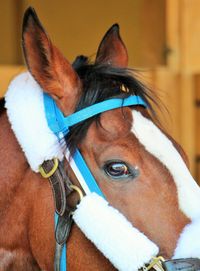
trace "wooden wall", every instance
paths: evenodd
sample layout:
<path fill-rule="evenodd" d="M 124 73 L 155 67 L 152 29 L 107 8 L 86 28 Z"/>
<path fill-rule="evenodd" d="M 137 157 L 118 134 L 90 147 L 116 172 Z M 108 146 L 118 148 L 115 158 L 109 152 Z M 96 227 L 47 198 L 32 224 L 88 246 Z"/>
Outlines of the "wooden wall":
<path fill-rule="evenodd" d="M 100 1 L 96 0 L 60 0 L 56 1 L 42 0 L 9 0 L 5 1 L 0 1 L 0 33 L 3 38 L 0 53 L 0 64 L 22 64 L 22 57 L 20 53 L 21 31 L 21 24 L 24 11 L 30 5 L 35 8 L 46 29 L 57 46 L 71 62 L 78 54 L 85 54 L 91 56 L 95 54 L 98 45 L 103 35 L 112 24 L 119 23 L 121 27 L 121 32 L 128 49 L 130 57 L 130 66 L 147 67 L 164 63 L 163 56 L 163 50 L 165 35 L 164 27 L 165 19 L 164 0 L 125 0 L 121 1 L 111 0 L 104 0 Z M 152 34 L 156 31 L 156 35 Z"/>
<path fill-rule="evenodd" d="M 200 124 L 200 120 L 197 116 L 197 112 L 196 103 L 198 91 L 197 83 L 195 78 L 200 74 L 200 57 L 199 53 L 200 43 L 200 15 L 199 17 L 200 4 L 200 0 L 166 0 L 166 40 L 169 53 L 166 60 L 167 66 L 170 70 L 179 74 L 180 90 L 179 104 L 180 116 L 180 141 L 189 156 L 193 172 L 196 174 L 198 166 L 197 162 L 198 150 L 198 141 L 200 137 L 199 128 Z"/>
<path fill-rule="evenodd" d="M 196 149 L 195 156 L 195 161 L 196 165 L 195 170 L 195 176 L 197 176 L 197 178 L 200 182 L 200 73 L 194 76 L 195 86 L 195 98 L 196 96 L 195 105 L 195 123 L 198 125 L 195 125 L 195 145 Z"/>

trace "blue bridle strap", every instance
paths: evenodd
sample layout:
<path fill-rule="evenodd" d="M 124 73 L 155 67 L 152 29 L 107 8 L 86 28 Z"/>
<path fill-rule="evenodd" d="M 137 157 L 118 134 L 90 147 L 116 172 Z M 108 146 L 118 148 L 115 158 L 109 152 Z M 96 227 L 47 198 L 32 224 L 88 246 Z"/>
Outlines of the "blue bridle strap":
<path fill-rule="evenodd" d="M 59 140 L 65 135 L 69 132 L 70 127 L 81 122 L 101 113 L 110 110 L 118 108 L 136 105 L 147 107 L 146 103 L 145 103 L 141 97 L 134 95 L 123 99 L 119 98 L 115 98 L 109 99 L 105 101 L 97 103 L 74 113 L 66 117 L 63 114 L 57 106 L 55 102 L 48 94 L 44 93 L 44 105 L 47 122 L 49 127 Z M 73 159 L 80 173 L 84 180 L 84 184 L 86 188 L 82 186 L 87 195 L 87 191 L 96 193 L 102 197 L 104 196 L 101 190 L 95 180 L 84 159 L 77 148 L 73 156 Z M 61 271 L 67 270 L 66 261 L 66 245 L 64 245 L 62 252 L 60 264 Z M 58 215 L 55 212 L 55 224 L 57 224 Z"/>
<path fill-rule="evenodd" d="M 86 190 L 82 187 L 84 190 L 87 195 L 87 190 L 89 191 L 90 192 L 94 192 L 100 196 L 104 198 L 105 198 L 104 195 L 98 185 L 86 163 L 83 157 L 78 149 L 77 148 L 73 156 L 73 159 L 84 180 L 85 180 L 85 185 L 86 185 L 88 189 Z"/>
<path fill-rule="evenodd" d="M 57 136 L 61 132 L 67 134 L 70 127 L 83 121 L 94 116 L 106 111 L 122 107 L 130 106 L 135 105 L 141 105 L 145 107 L 146 107 L 146 104 L 141 97 L 134 95 L 135 96 L 130 96 L 127 98 L 122 99 L 120 98 L 115 98 L 109 99 L 105 101 L 97 103 L 74 113 L 66 117 L 65 118 L 63 114 L 56 105 L 54 101 L 49 95 L 45 93 L 44 96 L 44 102 L 47 121 L 50 128 Z"/>

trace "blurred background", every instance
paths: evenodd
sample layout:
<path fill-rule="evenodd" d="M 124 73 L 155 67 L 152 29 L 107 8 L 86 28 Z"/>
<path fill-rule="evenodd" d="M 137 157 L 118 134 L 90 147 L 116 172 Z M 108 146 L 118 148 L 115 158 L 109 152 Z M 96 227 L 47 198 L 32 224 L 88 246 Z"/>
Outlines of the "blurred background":
<path fill-rule="evenodd" d="M 167 131 L 182 145 L 188 155 L 193 175 L 200 182 L 200 56 L 200 0 L 74 0 L 5 0 L 0 0 L 0 35 L 1 39 L 0 48 L 0 96 L 4 95 L 11 78 L 24 69 L 24 64 L 21 47 L 21 29 L 23 14 L 27 6 L 33 6 L 55 45 L 59 48 L 68 60 L 72 61 L 79 53 L 94 57 L 100 41 L 105 33 L 112 24 L 119 23 L 122 37 L 127 47 L 129 54 L 129 66 L 140 69 L 144 81 L 156 90 L 169 111 L 161 114 L 161 118 Z"/>

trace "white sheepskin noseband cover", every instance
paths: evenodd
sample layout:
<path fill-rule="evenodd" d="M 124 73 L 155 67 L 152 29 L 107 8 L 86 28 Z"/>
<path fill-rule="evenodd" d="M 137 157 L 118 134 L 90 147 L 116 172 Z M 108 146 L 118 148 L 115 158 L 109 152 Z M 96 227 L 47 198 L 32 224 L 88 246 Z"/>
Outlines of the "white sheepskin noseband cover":
<path fill-rule="evenodd" d="M 158 247 L 143 234 L 138 229 L 134 228 L 130 222 L 117 210 L 111 206 L 110 206 L 108 202 L 93 192 L 82 199 L 81 203 L 78 206 L 73 216 L 75 222 L 84 233 L 88 239 L 90 239 L 103 254 L 118 270 L 125 271 L 135 271 L 142 267 L 146 263 L 148 263 L 153 256 L 157 255 L 158 251 Z"/>

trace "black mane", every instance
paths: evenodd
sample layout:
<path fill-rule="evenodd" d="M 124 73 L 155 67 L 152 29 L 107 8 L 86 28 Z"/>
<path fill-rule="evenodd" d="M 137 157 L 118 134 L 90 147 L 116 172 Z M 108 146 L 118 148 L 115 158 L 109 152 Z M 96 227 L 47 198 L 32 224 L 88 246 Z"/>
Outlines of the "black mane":
<path fill-rule="evenodd" d="M 149 109 L 153 115 L 156 115 L 151 105 L 151 101 L 156 104 L 155 94 L 141 82 L 136 78 L 136 70 L 132 70 L 123 68 L 114 67 L 110 65 L 91 63 L 87 57 L 83 56 L 79 56 L 74 60 L 73 66 L 80 78 L 82 82 L 83 86 L 83 92 L 79 102 L 76 108 L 75 112 L 94 104 L 114 97 L 123 98 L 129 97 L 131 95 L 137 95 L 141 97 L 147 104 Z M 91 123 L 96 120 L 98 122 L 98 115 L 71 127 L 70 131 L 65 139 L 69 148 L 73 152 L 78 143 L 83 139 Z M 127 92 L 123 92 L 122 88 L 127 90 Z"/>

